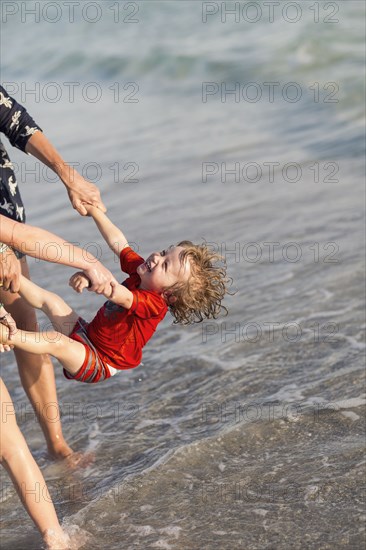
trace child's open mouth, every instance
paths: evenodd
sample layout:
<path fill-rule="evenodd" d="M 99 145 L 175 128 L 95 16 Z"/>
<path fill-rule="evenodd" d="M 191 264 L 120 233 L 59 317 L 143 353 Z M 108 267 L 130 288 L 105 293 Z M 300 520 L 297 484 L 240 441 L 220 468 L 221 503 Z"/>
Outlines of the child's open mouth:
<path fill-rule="evenodd" d="M 151 263 L 149 259 L 148 258 L 145 262 L 145 264 L 147 267 L 150 273 L 151 271 Z"/>

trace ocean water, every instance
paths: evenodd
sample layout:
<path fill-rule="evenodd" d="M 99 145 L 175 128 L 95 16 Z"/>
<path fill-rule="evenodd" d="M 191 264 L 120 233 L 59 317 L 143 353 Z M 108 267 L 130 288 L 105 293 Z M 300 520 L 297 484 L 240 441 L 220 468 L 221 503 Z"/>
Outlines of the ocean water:
<path fill-rule="evenodd" d="M 364 499 L 365 320 L 364 307 L 364 3 L 357 1 L 279 3 L 272 14 L 262 2 L 137 1 L 76 4 L 72 15 L 68 3 L 25 2 L 2 3 L 1 77 L 11 93 L 24 104 L 65 158 L 99 186 L 109 214 L 143 256 L 183 239 L 205 242 L 225 256 L 235 293 L 225 300 L 229 316 L 190 327 L 177 327 L 167 317 L 145 349 L 142 365 L 93 388 L 65 380 L 55 360 L 57 386 L 65 436 L 74 449 L 93 456 L 87 467 L 72 470 L 47 458 L 41 433 L 22 389 L 12 353 L 1 356 L 1 372 L 17 407 L 19 424 L 45 476 L 60 518 L 80 548 L 113 550 L 142 548 L 179 549 L 356 549 L 364 547 L 365 504 Z M 30 158 L 9 146 L 10 156 L 15 163 L 29 223 L 43 227 L 94 252 L 120 279 L 118 266 L 90 219 L 82 218 L 70 208 L 64 187 Z M 39 549 L 39 537 L 6 477 L 2 475 L 2 548 L 8 550 Z M 58 293 L 88 320 L 92 318 L 103 300 L 98 296 L 74 294 L 68 284 L 72 269 L 30 259 L 32 277 L 38 284 Z"/>

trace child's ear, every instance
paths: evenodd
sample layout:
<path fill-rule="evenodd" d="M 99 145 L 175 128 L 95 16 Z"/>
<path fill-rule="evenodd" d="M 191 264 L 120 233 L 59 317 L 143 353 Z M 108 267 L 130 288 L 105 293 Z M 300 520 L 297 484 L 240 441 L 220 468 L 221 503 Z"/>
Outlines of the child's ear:
<path fill-rule="evenodd" d="M 168 302 L 169 305 L 173 305 L 177 300 L 177 297 L 173 295 L 171 291 L 164 291 L 163 294 L 164 299 Z"/>

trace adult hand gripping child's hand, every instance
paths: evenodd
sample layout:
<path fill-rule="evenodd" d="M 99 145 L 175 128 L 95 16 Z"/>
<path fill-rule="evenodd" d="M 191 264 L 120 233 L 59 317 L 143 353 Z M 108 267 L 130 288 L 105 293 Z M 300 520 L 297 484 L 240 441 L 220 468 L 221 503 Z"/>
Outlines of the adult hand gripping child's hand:
<path fill-rule="evenodd" d="M 86 205 L 88 204 L 100 209 L 102 212 L 106 212 L 106 208 L 101 199 L 100 192 L 97 186 L 86 180 L 74 169 L 71 179 L 72 183 L 67 184 L 67 190 L 70 201 L 75 209 L 83 216 L 87 214 Z"/>
<path fill-rule="evenodd" d="M 96 209 L 96 206 L 88 203 L 83 202 L 82 205 L 84 211 L 86 216 L 87 216 L 91 217 L 92 213 L 91 215 L 93 209 Z"/>
<path fill-rule="evenodd" d="M 1 248 L 0 251 L 0 286 L 5 290 L 9 290 L 14 293 L 19 291 L 20 285 L 20 273 L 21 275 L 20 263 L 17 259 L 12 249 L 4 244 L 0 243 Z"/>

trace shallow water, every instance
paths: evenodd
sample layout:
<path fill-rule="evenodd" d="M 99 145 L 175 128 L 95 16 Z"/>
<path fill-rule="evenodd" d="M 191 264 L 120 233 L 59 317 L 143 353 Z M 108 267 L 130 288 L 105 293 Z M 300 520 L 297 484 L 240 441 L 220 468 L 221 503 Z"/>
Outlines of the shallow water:
<path fill-rule="evenodd" d="M 83 548 L 244 549 L 363 548 L 365 509 L 361 478 L 364 474 L 364 249 L 364 135 L 363 2 L 330 2 L 339 9 L 335 16 L 325 2 L 318 2 L 320 22 L 315 24 L 310 2 L 301 2 L 302 16 L 295 24 L 276 14 L 273 24 L 264 15 L 256 24 L 228 17 L 223 24 L 220 11 L 203 22 L 202 2 L 140 2 L 137 15 L 124 3 L 119 3 L 120 15 L 138 18 L 138 23 L 113 22 L 113 3 L 101 2 L 102 18 L 94 24 L 83 20 L 77 10 L 72 24 L 64 11 L 59 22 L 20 23 L 21 12 L 3 24 L 2 80 L 19 88 L 15 96 L 22 101 L 68 161 L 75 162 L 99 185 L 110 216 L 143 255 L 184 238 L 207 242 L 225 256 L 236 293 L 225 300 L 230 316 L 188 328 L 176 327 L 166 318 L 144 352 L 143 365 L 94 388 L 67 382 L 55 362 L 58 391 L 65 435 L 75 450 L 89 453 L 91 463 L 75 471 L 47 459 L 41 434 L 20 385 L 13 356 L 2 355 L 2 373 L 16 404 L 20 426 L 42 468 L 59 513 L 68 528 L 89 537 Z M 73 212 L 61 185 L 51 182 L 49 172 L 33 173 L 35 161 L 12 149 L 29 221 L 94 251 L 117 276 L 119 268 L 92 223 Z M 39 547 L 39 539 L 6 478 L 2 477 L 2 547 L 11 550 Z M 89 320 L 101 304 L 100 297 L 74 295 L 66 283 L 73 270 L 30 260 L 32 276 L 41 285 L 61 295 Z M 239 98 L 218 92 L 201 100 L 204 83 L 240 90 Z M 87 101 L 81 90 L 102 90 L 99 102 Z M 76 82 L 74 102 L 70 102 L 66 82 Z M 263 97 L 255 103 L 247 98 L 259 87 Z M 39 95 L 21 94 L 39 82 Z M 48 100 L 55 89 L 62 93 L 59 101 Z M 270 102 L 268 82 L 277 82 Z M 302 95 L 296 103 L 289 100 L 299 88 Z M 134 91 L 135 104 L 122 101 Z M 326 17 L 339 19 L 338 23 L 325 23 Z"/>

